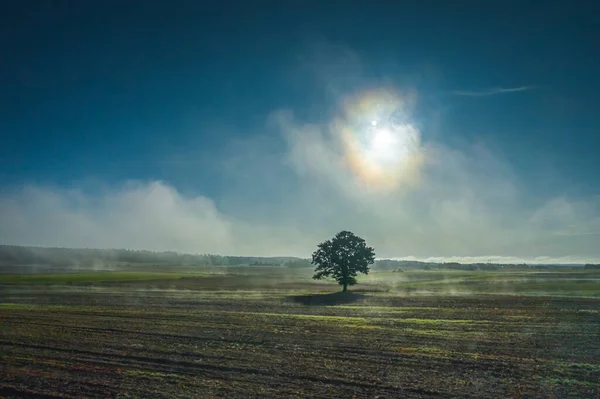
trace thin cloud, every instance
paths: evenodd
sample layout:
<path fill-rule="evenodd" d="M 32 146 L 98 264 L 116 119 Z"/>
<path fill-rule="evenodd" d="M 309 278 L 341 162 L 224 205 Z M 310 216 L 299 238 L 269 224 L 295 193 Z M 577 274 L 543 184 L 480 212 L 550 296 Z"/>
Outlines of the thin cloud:
<path fill-rule="evenodd" d="M 393 178 L 399 184 L 382 186 L 378 174 L 369 173 L 368 165 L 351 163 L 354 147 L 343 146 L 349 136 L 361 134 L 360 117 L 368 112 L 350 107 L 351 112 L 342 113 L 326 124 L 312 124 L 288 111 L 273 112 L 268 123 L 272 136 L 259 135 L 231 145 L 231 150 L 221 154 L 221 168 L 215 168 L 215 178 L 221 179 L 223 188 L 215 198 L 193 194 L 169 182 L 155 181 L 125 182 L 91 192 L 33 184 L 23 188 L 0 191 L 0 243 L 45 246 L 146 249 L 231 255 L 287 255 L 308 257 L 317 243 L 344 229 L 352 230 L 374 246 L 380 258 L 396 257 L 425 259 L 486 261 L 490 259 L 518 262 L 577 263 L 600 258 L 596 232 L 600 230 L 600 197 L 539 197 L 497 151 L 491 151 L 482 143 L 455 147 L 431 140 L 421 140 L 417 126 L 409 133 L 411 149 L 422 160 L 413 169 L 387 168 L 385 177 Z M 401 109 L 402 102 L 395 104 L 394 97 L 383 102 L 392 110 Z M 372 103 L 367 101 L 357 101 L 361 108 Z M 388 108 L 376 108 L 381 114 Z M 401 159 L 410 159 L 404 151 Z"/>
<path fill-rule="evenodd" d="M 535 86 L 519 86 L 521 87 L 503 88 L 494 88 L 486 90 L 480 91 L 461 91 L 459 90 L 451 92 L 455 95 L 463 96 L 482 97 L 508 93 L 521 92 L 530 90 L 535 89 Z"/>

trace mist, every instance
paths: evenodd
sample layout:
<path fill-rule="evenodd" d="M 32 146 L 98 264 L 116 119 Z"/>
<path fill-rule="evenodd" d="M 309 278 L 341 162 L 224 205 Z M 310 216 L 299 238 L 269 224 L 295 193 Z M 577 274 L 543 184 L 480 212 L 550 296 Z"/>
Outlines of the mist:
<path fill-rule="evenodd" d="M 374 247 L 379 258 L 388 258 L 486 261 L 490 259 L 553 263 L 593 262 L 600 258 L 600 250 L 596 245 L 600 230 L 600 200 L 596 197 L 540 196 L 528 189 L 528 185 L 502 156 L 480 141 L 453 147 L 433 139 L 425 139 L 417 126 L 411 123 L 412 96 L 387 89 L 354 94 L 340 101 L 339 112 L 323 125 L 298 120 L 291 109 L 276 110 L 265 118 L 265 133 L 235 143 L 232 151 L 224 151 L 219 166 L 220 178 L 227 182 L 218 199 L 185 193 L 165 180 L 129 180 L 106 185 L 91 191 L 81 187 L 66 188 L 32 183 L 0 193 L 0 242 L 5 244 L 83 248 L 122 248 L 234 255 L 307 257 L 318 243 L 343 229 L 354 231 Z M 403 156 L 380 168 L 361 163 L 356 145 L 348 137 L 348 130 L 355 131 L 365 110 L 358 112 L 355 105 L 365 103 L 365 97 L 386 105 L 377 116 L 383 120 L 401 112 L 401 124 L 393 126 L 398 137 L 409 137 L 402 142 Z"/>

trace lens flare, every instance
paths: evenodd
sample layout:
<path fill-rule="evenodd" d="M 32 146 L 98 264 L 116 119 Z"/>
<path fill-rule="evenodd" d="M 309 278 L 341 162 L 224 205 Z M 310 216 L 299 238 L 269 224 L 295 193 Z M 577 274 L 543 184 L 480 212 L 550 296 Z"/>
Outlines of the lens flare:
<path fill-rule="evenodd" d="M 342 111 L 335 124 L 335 134 L 339 136 L 342 146 L 343 158 L 348 168 L 362 187 L 378 191 L 391 191 L 402 185 L 409 186 L 418 182 L 419 172 L 422 161 L 422 155 L 419 130 L 410 123 L 410 112 L 407 100 L 396 93 L 385 90 L 377 90 L 364 93 L 347 99 L 343 104 Z"/>

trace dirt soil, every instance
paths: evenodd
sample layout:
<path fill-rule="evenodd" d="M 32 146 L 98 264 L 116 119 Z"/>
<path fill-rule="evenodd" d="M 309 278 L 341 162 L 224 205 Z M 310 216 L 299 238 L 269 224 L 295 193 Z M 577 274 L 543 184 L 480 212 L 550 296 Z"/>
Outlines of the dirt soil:
<path fill-rule="evenodd" d="M 306 398 L 600 398 L 600 299 L 503 296 L 400 296 L 383 292 L 355 292 L 347 296 L 306 294 L 282 290 L 215 291 L 155 290 L 112 287 L 29 288 L 4 286 L 0 291 L 0 397 L 79 398 L 83 397 L 116 398 L 150 397 L 155 398 Z"/>

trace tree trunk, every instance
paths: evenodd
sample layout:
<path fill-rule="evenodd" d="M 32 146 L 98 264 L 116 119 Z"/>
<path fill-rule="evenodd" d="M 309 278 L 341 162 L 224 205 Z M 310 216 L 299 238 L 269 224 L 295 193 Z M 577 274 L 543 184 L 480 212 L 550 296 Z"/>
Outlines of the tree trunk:
<path fill-rule="evenodd" d="M 347 292 L 347 288 L 348 284 L 345 280 L 343 283 L 343 291 L 344 293 Z"/>

